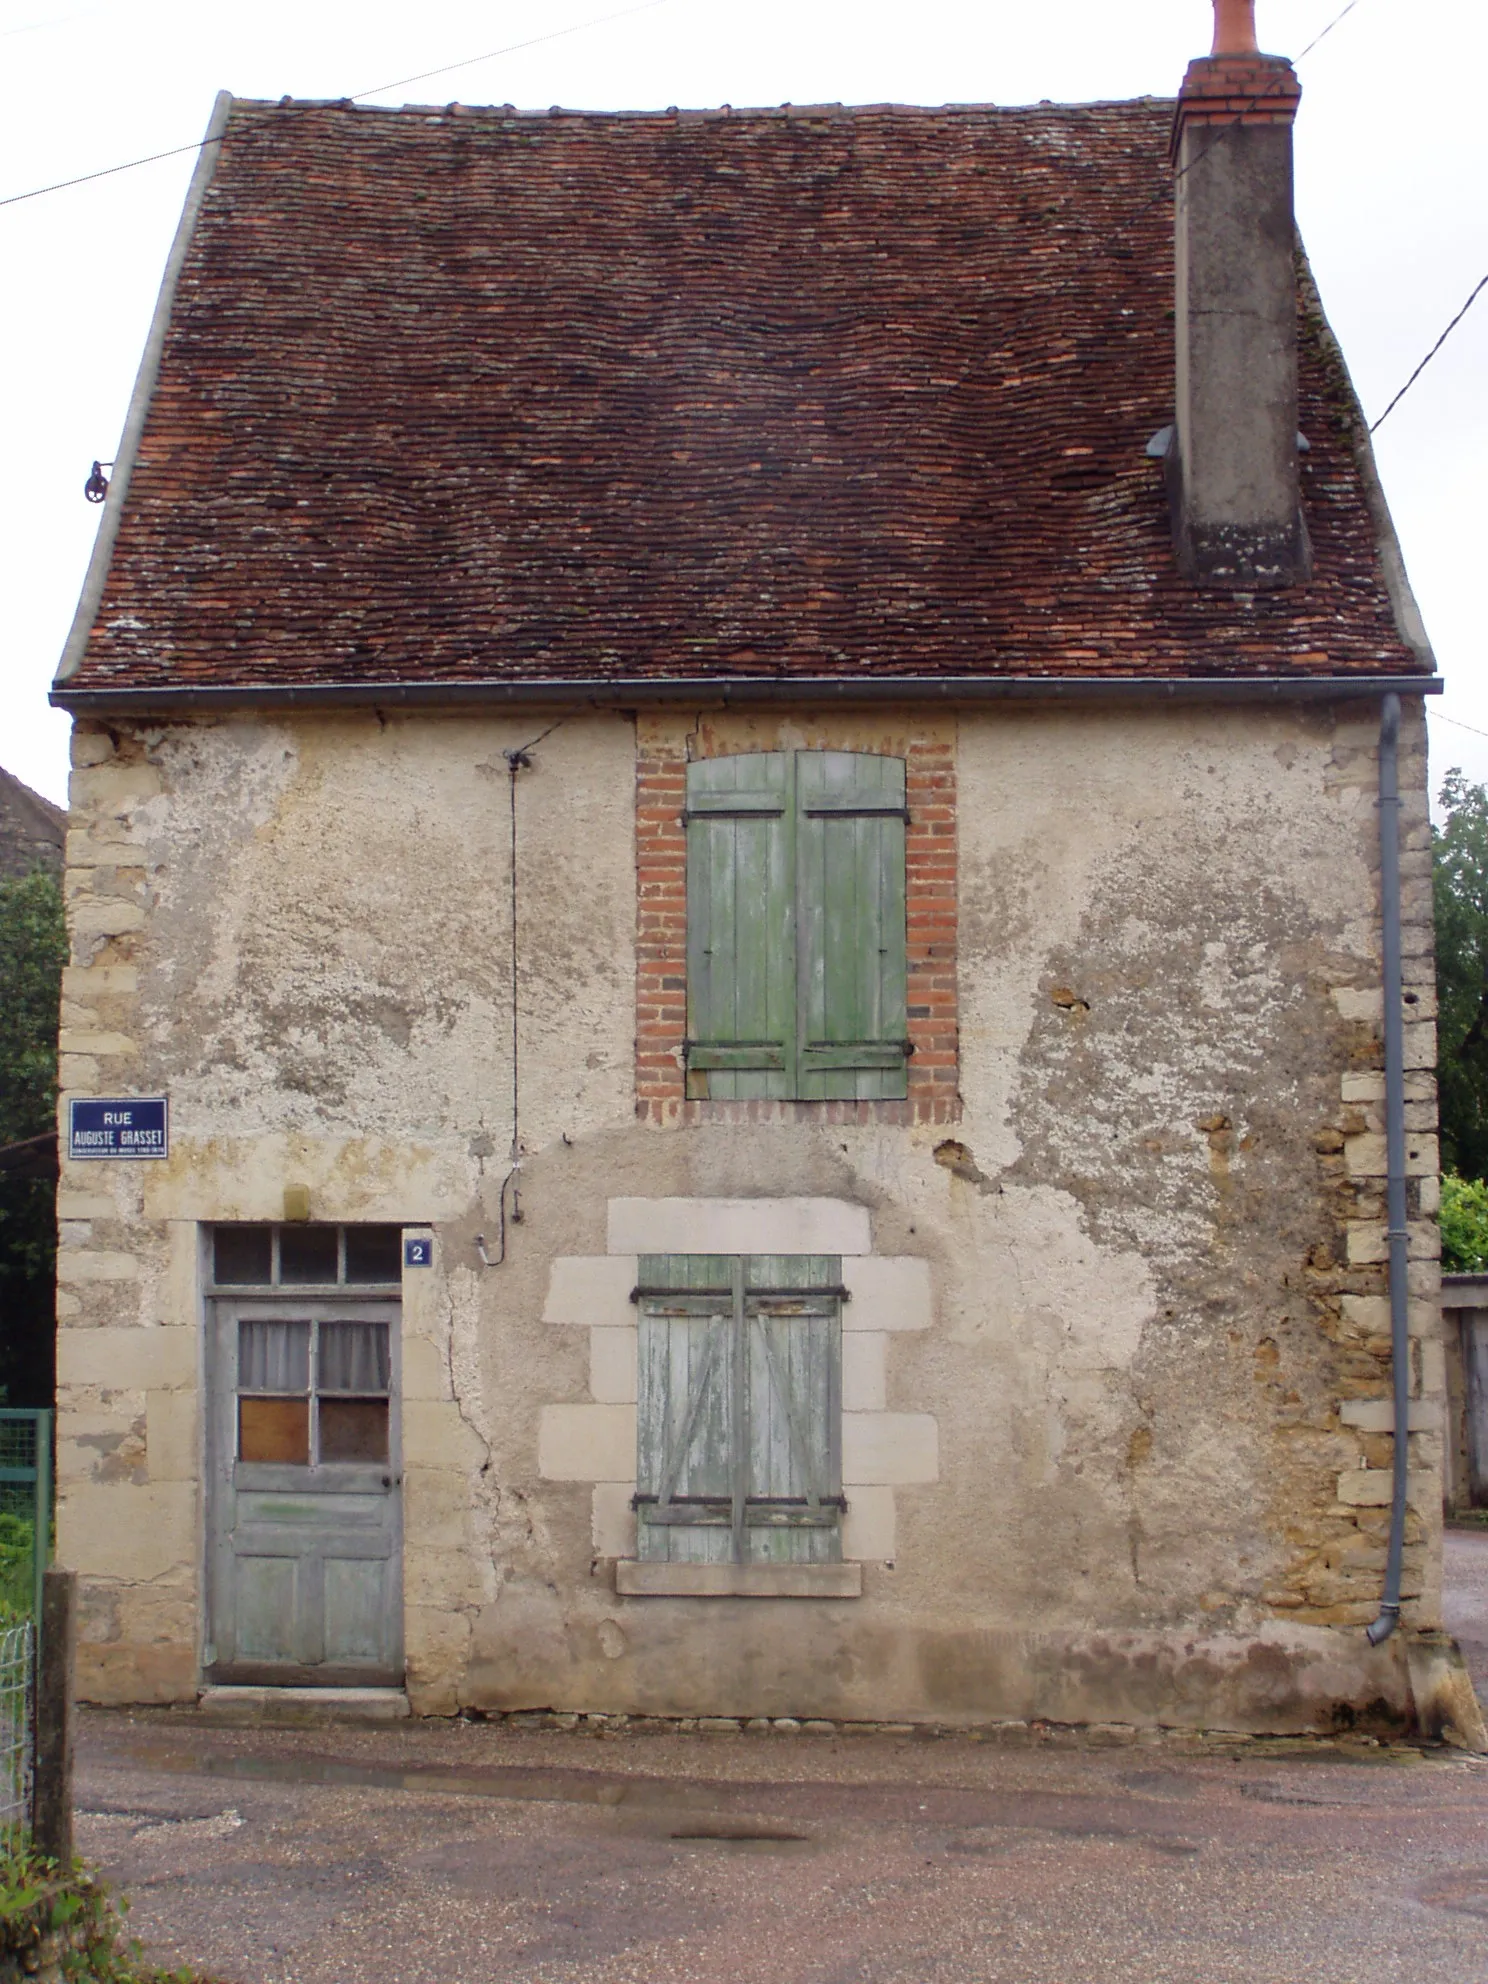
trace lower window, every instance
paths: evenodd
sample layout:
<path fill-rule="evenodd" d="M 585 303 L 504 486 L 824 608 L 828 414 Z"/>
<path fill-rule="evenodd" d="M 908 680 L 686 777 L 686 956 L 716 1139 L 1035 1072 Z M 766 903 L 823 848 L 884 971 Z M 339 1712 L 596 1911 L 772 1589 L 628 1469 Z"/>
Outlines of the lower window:
<path fill-rule="evenodd" d="M 841 1561 L 841 1262 L 836 1256 L 641 1256 L 636 1297 L 639 1307 L 637 1518 L 639 1559 L 683 1563 L 800 1563 Z"/>

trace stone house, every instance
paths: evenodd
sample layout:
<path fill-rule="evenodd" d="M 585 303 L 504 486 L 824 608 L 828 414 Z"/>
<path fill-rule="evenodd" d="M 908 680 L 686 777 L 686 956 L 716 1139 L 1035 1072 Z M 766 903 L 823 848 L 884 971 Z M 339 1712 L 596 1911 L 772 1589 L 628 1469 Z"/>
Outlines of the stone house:
<path fill-rule="evenodd" d="M 1424 694 L 1437 687 L 1348 377 L 1292 233 L 1293 72 L 1227 17 L 1176 102 L 601 115 L 220 100 L 186 205 L 55 700 L 75 715 L 63 1105 L 165 1098 L 165 1154 L 68 1157 L 61 1187 L 59 1549 L 83 1580 L 82 1688 L 95 1701 L 181 1701 L 213 1683 L 405 1686 L 413 1708 L 979 1722 L 1023 1718 L 1294 1730 L 1413 1715 L 1412 1650 L 1438 1644 L 1442 1440 Z M 1393 1517 L 1402 1526 L 1404 1631 L 1373 1645 Z M 1393 1498 L 1393 1366 L 1412 1395 L 1408 1500 Z M 1398 888 L 1379 779 L 1400 775 Z"/>
<path fill-rule="evenodd" d="M 61 870 L 67 819 L 64 811 L 0 767 L 0 881 L 19 879 L 39 867 L 55 875 Z"/>

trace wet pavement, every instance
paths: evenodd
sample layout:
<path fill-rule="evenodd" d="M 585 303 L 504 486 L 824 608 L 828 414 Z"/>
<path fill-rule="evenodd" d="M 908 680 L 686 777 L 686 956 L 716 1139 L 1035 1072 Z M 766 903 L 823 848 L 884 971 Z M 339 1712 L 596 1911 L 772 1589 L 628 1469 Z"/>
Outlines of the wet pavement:
<path fill-rule="evenodd" d="M 1416 1984 L 1465 1984 L 1488 1976 L 1488 1762 L 1447 1752 L 1237 1742 L 1224 1753 L 1167 1743 L 1107 1749 L 1011 1748 L 955 1737 L 554 1733 L 472 1723 L 412 1723 L 374 1729 L 228 1730 L 163 1711 L 85 1716 L 79 1759 L 80 1848 L 133 1895 L 132 1924 L 157 1962 L 195 1964 L 234 1984 L 686 1984 L 1106 1984 L 1354 1984 L 1407 1976 Z"/>

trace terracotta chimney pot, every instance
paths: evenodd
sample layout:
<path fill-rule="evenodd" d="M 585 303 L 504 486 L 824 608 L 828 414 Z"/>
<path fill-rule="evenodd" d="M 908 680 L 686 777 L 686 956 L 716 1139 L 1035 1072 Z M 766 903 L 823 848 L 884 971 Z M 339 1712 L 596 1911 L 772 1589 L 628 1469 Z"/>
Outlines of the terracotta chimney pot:
<path fill-rule="evenodd" d="M 1214 0 L 1214 38 L 1211 54 L 1215 56 L 1252 54 L 1258 52 L 1254 15 L 1254 0 Z"/>

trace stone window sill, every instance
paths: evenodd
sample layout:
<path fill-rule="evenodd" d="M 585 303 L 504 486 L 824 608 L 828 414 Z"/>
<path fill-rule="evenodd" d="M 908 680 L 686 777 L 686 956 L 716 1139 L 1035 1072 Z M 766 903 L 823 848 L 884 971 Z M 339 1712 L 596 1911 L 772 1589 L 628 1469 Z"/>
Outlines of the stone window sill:
<path fill-rule="evenodd" d="M 740 1564 L 677 1563 L 624 1559 L 616 1562 L 616 1592 L 628 1596 L 803 1598 L 856 1598 L 862 1596 L 862 1567 L 860 1563 Z"/>

